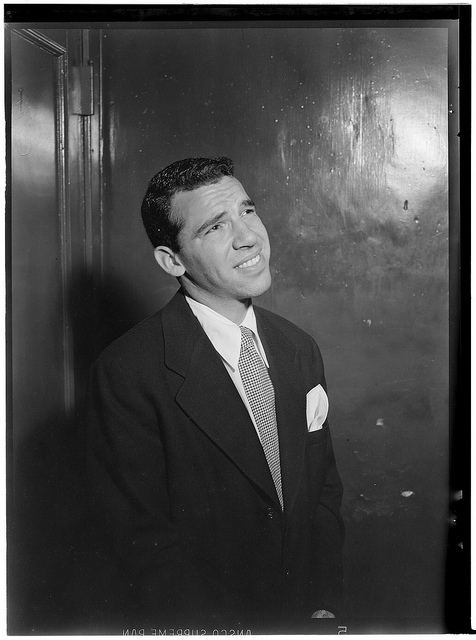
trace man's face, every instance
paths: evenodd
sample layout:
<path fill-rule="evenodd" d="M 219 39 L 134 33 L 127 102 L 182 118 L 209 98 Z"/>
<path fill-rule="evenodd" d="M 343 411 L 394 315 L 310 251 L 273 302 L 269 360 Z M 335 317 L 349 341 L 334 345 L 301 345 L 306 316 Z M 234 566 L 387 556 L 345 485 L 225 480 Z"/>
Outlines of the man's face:
<path fill-rule="evenodd" d="M 217 183 L 201 187 L 189 192 L 179 192 L 172 197 L 172 215 L 185 222 L 178 238 L 181 249 L 176 256 L 186 270 L 181 283 L 191 296 L 219 311 L 222 305 L 235 301 L 243 301 L 263 293 L 269 288 L 271 281 L 269 266 L 270 248 L 267 232 L 256 212 L 255 207 L 239 181 L 232 177 L 225 176 Z"/>

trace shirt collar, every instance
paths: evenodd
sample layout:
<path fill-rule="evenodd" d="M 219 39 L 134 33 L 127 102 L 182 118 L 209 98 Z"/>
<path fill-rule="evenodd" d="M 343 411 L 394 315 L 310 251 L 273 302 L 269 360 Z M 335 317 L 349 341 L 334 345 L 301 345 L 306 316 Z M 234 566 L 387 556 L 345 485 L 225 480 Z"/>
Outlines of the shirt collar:
<path fill-rule="evenodd" d="M 186 300 L 214 347 L 226 362 L 235 370 L 237 369 L 241 346 L 241 335 L 240 326 L 215 311 L 209 307 L 185 295 Z M 253 336 L 258 352 L 268 368 L 269 366 L 264 349 L 258 334 L 256 318 L 253 306 L 251 303 L 241 324 L 253 331 Z"/>

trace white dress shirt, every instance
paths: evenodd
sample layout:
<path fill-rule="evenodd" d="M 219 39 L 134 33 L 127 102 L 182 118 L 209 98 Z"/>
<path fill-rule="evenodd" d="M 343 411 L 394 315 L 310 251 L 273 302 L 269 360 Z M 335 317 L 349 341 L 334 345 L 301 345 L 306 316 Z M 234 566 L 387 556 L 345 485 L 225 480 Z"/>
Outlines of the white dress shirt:
<path fill-rule="evenodd" d="M 185 295 L 186 300 L 214 347 L 221 357 L 224 364 L 247 409 L 251 419 L 259 436 L 254 417 L 246 395 L 239 371 L 238 364 L 241 347 L 241 334 L 240 325 L 251 329 L 256 349 L 265 364 L 269 369 L 269 366 L 264 349 L 258 334 L 256 318 L 252 304 L 248 307 L 244 320 L 238 325 L 207 306 Z"/>

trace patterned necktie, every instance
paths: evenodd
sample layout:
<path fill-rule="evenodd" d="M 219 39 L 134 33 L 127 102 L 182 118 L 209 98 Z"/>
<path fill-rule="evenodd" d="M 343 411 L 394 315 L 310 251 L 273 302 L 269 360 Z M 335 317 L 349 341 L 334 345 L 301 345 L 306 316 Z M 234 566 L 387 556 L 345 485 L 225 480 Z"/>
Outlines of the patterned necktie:
<path fill-rule="evenodd" d="M 258 430 L 263 448 L 277 492 L 282 509 L 284 509 L 281 474 L 279 444 L 276 418 L 274 389 L 265 364 L 259 355 L 255 348 L 251 330 L 241 325 L 241 347 L 238 366 L 242 381 Z"/>

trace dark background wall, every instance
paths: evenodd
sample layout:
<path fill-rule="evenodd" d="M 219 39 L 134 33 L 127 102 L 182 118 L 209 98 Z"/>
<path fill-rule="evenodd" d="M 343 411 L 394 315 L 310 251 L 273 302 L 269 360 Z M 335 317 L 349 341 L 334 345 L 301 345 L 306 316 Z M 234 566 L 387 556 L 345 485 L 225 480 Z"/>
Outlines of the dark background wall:
<path fill-rule="evenodd" d="M 449 489 L 449 420 L 448 131 L 453 131 L 448 104 L 448 28 L 437 24 L 414 26 L 324 26 L 308 22 L 304 28 L 154 27 L 120 28 L 43 30 L 49 45 L 36 37 L 26 46 L 14 35 L 13 96 L 14 162 L 13 207 L 18 219 L 13 228 L 14 306 L 18 331 L 14 338 L 17 494 L 21 512 L 14 534 L 12 628 L 24 633 L 66 631 L 109 629 L 96 594 L 107 592 L 108 584 L 97 587 L 90 541 L 76 534 L 77 551 L 71 554 L 68 540 L 87 524 L 82 508 L 81 461 L 75 449 L 78 430 L 71 416 L 81 404 L 88 365 L 102 347 L 168 301 L 178 285 L 159 270 L 141 225 L 140 204 L 149 179 L 163 166 L 182 157 L 227 155 L 235 160 L 236 174 L 256 203 L 271 236 L 273 285 L 257 302 L 298 324 L 316 338 L 324 357 L 330 400 L 330 419 L 337 459 L 345 487 L 343 511 L 347 529 L 345 560 L 348 632 L 443 632 Z M 47 279 L 49 319 L 38 328 L 50 336 L 64 368 L 67 411 L 49 409 L 40 421 L 28 399 L 32 389 L 40 398 L 46 385 L 40 374 L 22 377 L 36 348 L 38 320 L 30 308 L 39 306 L 48 268 L 59 280 Z M 51 165 L 49 201 L 34 201 L 53 226 L 40 228 L 28 237 L 34 207 L 24 192 L 25 180 L 41 189 L 46 176 L 34 171 L 46 154 Z M 70 65 L 86 67 L 94 61 L 94 112 L 75 110 L 78 92 Z M 41 122 L 57 145 L 46 148 L 34 136 L 33 155 L 24 148 Z M 32 42 L 55 61 L 51 69 L 29 48 Z M 38 59 L 38 69 L 29 79 L 22 76 L 31 59 Z M 63 266 L 55 273 L 53 256 Z M 59 242 L 56 254 L 46 249 Z M 25 128 L 25 109 L 31 121 Z"/>
<path fill-rule="evenodd" d="M 192 155 L 228 155 L 236 161 L 236 174 L 257 204 L 272 239 L 273 288 L 257 302 L 292 320 L 316 338 L 324 354 L 331 406 L 330 416 L 338 461 L 346 490 L 343 510 L 347 526 L 346 559 L 349 617 L 406 620 L 416 628 L 442 629 L 444 560 L 448 494 L 448 313 L 447 30 L 435 28 L 348 28 L 258 29 L 116 30 L 104 33 L 104 52 L 107 147 L 110 153 L 106 170 L 105 240 L 106 272 L 133 293 L 135 302 L 125 313 L 110 315 L 118 323 L 135 322 L 168 300 L 176 285 L 159 272 L 139 222 L 139 205 L 149 177 L 173 160 Z"/>

